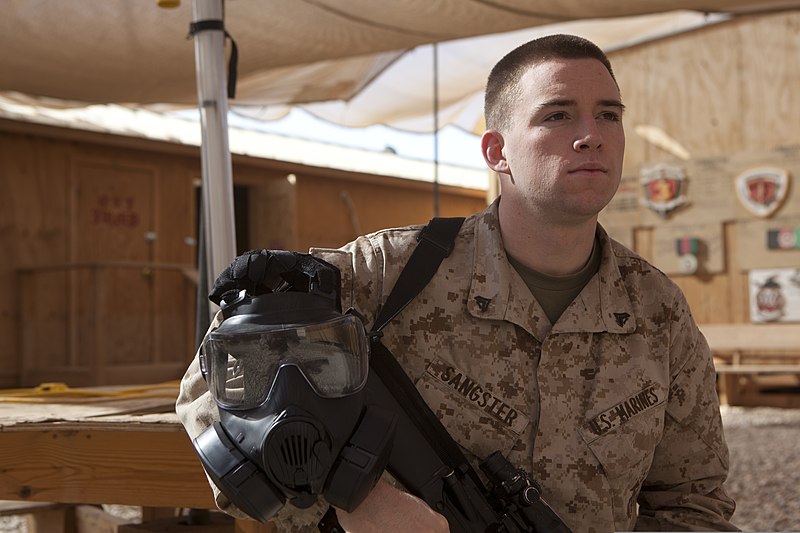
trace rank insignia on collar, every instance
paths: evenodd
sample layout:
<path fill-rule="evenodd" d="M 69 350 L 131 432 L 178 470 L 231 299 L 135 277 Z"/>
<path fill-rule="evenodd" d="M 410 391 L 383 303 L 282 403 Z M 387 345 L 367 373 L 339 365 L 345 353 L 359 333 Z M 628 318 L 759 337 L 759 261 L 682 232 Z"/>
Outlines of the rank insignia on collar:
<path fill-rule="evenodd" d="M 736 177 L 735 186 L 737 196 L 744 207 L 754 215 L 764 218 L 768 217 L 775 213 L 781 205 L 787 194 L 789 183 L 789 175 L 785 170 L 771 167 L 762 167 L 749 170 Z"/>
<path fill-rule="evenodd" d="M 666 217 L 668 213 L 678 207 L 687 203 L 687 199 L 685 195 L 686 177 L 682 168 L 676 165 L 664 163 L 660 163 L 647 167 L 643 167 L 641 173 L 641 180 L 644 194 L 643 203 L 662 217 Z"/>
<path fill-rule="evenodd" d="M 480 296 L 476 296 L 474 299 L 476 302 L 481 312 L 486 312 L 491 302 L 491 299 Z"/>

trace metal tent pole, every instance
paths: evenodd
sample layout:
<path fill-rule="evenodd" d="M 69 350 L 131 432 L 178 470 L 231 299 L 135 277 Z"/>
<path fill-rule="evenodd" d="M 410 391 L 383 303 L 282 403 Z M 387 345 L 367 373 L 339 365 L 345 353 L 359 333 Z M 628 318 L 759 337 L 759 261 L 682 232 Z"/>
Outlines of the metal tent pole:
<path fill-rule="evenodd" d="M 206 287 L 199 287 L 199 293 L 207 295 L 213 281 L 232 261 L 236 255 L 232 170 L 228 136 L 227 113 L 228 109 L 224 52 L 224 29 L 220 23 L 219 28 L 205 29 L 194 34 L 196 72 L 202 139 L 201 153 L 202 159 L 202 197 L 205 261 L 199 261 L 198 268 L 205 269 Z M 193 0 L 193 23 L 208 21 L 224 21 L 222 0 Z M 211 307 L 208 314 L 214 313 L 215 309 Z"/>
<path fill-rule="evenodd" d="M 434 155 L 433 202 L 433 216 L 438 218 L 440 211 L 439 178 L 439 94 L 438 83 L 439 79 L 438 56 L 438 48 L 437 43 L 432 43 L 433 59 L 433 125 Z"/>

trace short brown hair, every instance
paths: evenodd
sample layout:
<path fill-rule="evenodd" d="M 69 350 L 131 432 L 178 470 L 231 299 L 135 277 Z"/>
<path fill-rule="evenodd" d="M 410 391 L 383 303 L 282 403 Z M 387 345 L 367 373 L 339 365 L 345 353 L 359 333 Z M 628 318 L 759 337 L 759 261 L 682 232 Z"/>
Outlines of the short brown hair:
<path fill-rule="evenodd" d="M 511 51 L 496 64 L 489 75 L 485 92 L 484 109 L 487 129 L 498 129 L 507 125 L 509 118 L 509 110 L 520 93 L 519 80 L 530 66 L 555 58 L 568 59 L 596 59 L 602 63 L 616 82 L 610 62 L 605 54 L 597 45 L 586 39 L 574 35 L 554 34 L 535 39 L 524 44 Z"/>

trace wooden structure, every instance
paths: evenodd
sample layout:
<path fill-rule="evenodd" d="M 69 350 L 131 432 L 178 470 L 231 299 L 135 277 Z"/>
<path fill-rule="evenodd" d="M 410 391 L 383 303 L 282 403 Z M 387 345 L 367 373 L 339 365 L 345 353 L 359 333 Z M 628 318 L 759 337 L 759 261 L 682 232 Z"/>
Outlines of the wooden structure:
<path fill-rule="evenodd" d="M 6 290 L 0 304 L 0 387 L 28 386 L 57 380 L 75 386 L 156 382 L 180 378 L 194 352 L 197 237 L 200 167 L 199 147 L 160 141 L 0 119 L 0 188 L 7 192 L 0 197 L 0 283 Z M 387 227 L 426 222 L 432 211 L 432 183 L 237 155 L 233 157 L 239 252 L 255 248 L 278 248 L 305 251 L 312 245 L 337 247 L 363 233 Z M 440 185 L 442 216 L 470 214 L 486 206 L 485 190 Z"/>
<path fill-rule="evenodd" d="M 178 377 L 194 350 L 194 328 L 197 185 L 200 177 L 198 148 L 192 146 L 0 119 L 0 184 L 7 193 L 0 198 L 0 282 L 7 290 L 1 304 L 0 386 L 30 385 L 55 380 L 77 385 L 160 381 Z M 800 227 L 800 196 L 796 183 L 789 186 L 787 198 L 771 217 L 761 219 L 744 209 L 735 197 L 733 181 L 741 171 L 764 164 L 785 169 L 795 183 L 800 177 L 800 92 L 800 11 L 736 17 L 729 21 L 610 52 L 626 105 L 627 149 L 621 191 L 600 219 L 611 233 L 668 272 L 683 289 L 700 324 L 740 324 L 750 322 L 748 273 L 755 268 L 800 266 L 800 249 L 770 250 L 764 245 L 764 233 L 777 227 Z M 426 221 L 431 215 L 431 183 L 239 155 L 234 160 L 240 250 L 259 247 L 305 250 L 311 245 L 339 246 L 359 234 L 379 228 Z M 657 162 L 679 165 L 686 176 L 686 203 L 662 216 L 642 205 L 641 170 Z M 469 214 L 485 206 L 485 191 L 443 186 L 442 215 Z M 678 269 L 675 241 L 688 236 L 698 240 L 698 272 L 688 275 Z M 652 135 L 653 130 L 665 134 L 660 141 Z"/>
<path fill-rule="evenodd" d="M 800 362 L 797 357 L 800 344 L 800 328 L 791 328 L 775 324 L 709 324 L 701 328 L 714 352 L 721 402 L 731 405 L 756 405 L 782 407 L 800 407 Z"/>
<path fill-rule="evenodd" d="M 87 504 L 118 504 L 145 508 L 141 516 L 165 516 L 178 508 L 215 509 L 213 496 L 199 460 L 188 437 L 173 411 L 178 389 L 177 381 L 145 387 L 72 388 L 62 391 L 0 391 L 0 462 L 3 466 L 3 474 L 0 478 L 0 514 L 31 514 L 29 525 L 39 526 L 30 533 L 50 533 L 75 530 L 74 522 L 102 521 L 105 531 L 111 533 L 169 531 L 182 530 L 163 527 L 168 519 L 154 520 L 161 528 L 128 525 L 82 507 Z M 214 533 L 268 533 L 274 531 L 274 526 L 238 519 L 228 527 L 213 528 Z"/>
<path fill-rule="evenodd" d="M 769 249 L 766 242 L 769 230 L 800 227 L 800 93 L 794 89 L 800 86 L 800 11 L 785 11 L 772 14 L 739 17 L 723 23 L 615 51 L 610 54 L 626 106 L 625 119 L 627 142 L 623 179 L 619 193 L 600 218 L 611 234 L 636 250 L 672 277 L 684 291 L 699 324 L 723 328 L 725 333 L 708 337 L 720 364 L 729 354 L 780 355 L 780 359 L 760 359 L 758 370 L 735 364 L 726 366 L 727 399 L 735 403 L 742 396 L 730 389 L 740 380 L 749 381 L 765 365 L 779 363 L 792 380 L 800 362 L 799 323 L 751 324 L 749 273 L 758 268 L 800 268 L 800 249 Z M 787 171 L 790 181 L 786 198 L 771 216 L 757 216 L 743 206 L 736 193 L 736 177 L 751 168 L 767 166 Z M 643 170 L 655 164 L 668 164 L 680 168 L 685 178 L 683 185 L 684 203 L 662 214 L 644 205 Z M 696 238 L 698 268 L 693 274 L 682 273 L 677 248 L 680 239 Z M 768 371 L 775 376 L 778 366 Z"/>

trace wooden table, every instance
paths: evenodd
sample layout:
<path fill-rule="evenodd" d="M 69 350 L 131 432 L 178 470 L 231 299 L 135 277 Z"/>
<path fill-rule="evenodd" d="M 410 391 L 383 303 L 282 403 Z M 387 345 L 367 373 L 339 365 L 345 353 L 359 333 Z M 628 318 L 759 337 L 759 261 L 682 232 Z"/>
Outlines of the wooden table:
<path fill-rule="evenodd" d="M 772 324 L 719 324 L 699 325 L 707 340 L 714 356 L 715 369 L 719 376 L 719 389 L 721 402 L 731 405 L 758 405 L 782 407 L 800 407 L 800 394 L 760 394 L 760 384 L 770 382 L 795 385 L 800 383 L 800 324 Z"/>
<path fill-rule="evenodd" d="M 215 508 L 212 492 L 189 438 L 173 411 L 177 390 L 176 384 L 159 387 L 154 391 L 120 397 L 84 396 L 80 392 L 100 392 L 111 389 L 73 389 L 68 397 L 17 398 L 0 395 L 0 500 L 78 504 L 118 504 L 130 506 L 211 509 Z M 237 531 L 274 531 L 273 527 L 249 521 L 237 521 Z"/>

